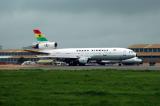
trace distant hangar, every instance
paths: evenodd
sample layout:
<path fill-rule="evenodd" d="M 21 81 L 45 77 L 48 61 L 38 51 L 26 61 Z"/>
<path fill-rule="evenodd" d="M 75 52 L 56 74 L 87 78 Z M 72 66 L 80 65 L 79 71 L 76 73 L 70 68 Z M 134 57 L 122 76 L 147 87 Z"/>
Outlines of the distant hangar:
<path fill-rule="evenodd" d="M 12 64 L 18 64 L 22 61 L 37 61 L 40 59 L 36 56 L 39 55 L 45 55 L 43 54 L 32 52 L 27 51 L 18 49 L 9 49 L 7 50 L 0 50 L 0 64 L 7 64 L 5 63 L 9 64 L 7 63 Z"/>
<path fill-rule="evenodd" d="M 138 57 L 142 59 L 144 63 L 160 63 L 160 44 L 134 44 L 136 45 L 132 45 L 127 48 L 131 49 L 136 52 Z"/>

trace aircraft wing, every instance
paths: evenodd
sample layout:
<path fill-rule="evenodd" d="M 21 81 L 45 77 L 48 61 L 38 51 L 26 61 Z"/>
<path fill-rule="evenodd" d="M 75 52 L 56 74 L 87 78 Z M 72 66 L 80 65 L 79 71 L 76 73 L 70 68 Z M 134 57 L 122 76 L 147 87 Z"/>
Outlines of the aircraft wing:
<path fill-rule="evenodd" d="M 38 50 L 26 49 L 27 50 L 23 50 L 25 51 L 33 53 L 42 54 L 50 55 L 48 54 L 50 53 L 43 52 Z"/>
<path fill-rule="evenodd" d="M 74 56 L 68 56 L 62 55 L 64 56 L 60 55 L 46 55 L 42 56 L 38 55 L 37 56 L 37 57 L 41 58 L 39 57 L 44 58 L 42 57 L 47 58 L 53 58 L 66 59 L 78 59 L 80 57 Z"/>
<path fill-rule="evenodd" d="M 42 51 L 38 50 L 34 50 L 28 49 L 29 50 L 24 50 L 26 51 L 34 53 L 36 53 L 37 57 L 42 58 L 53 58 L 66 59 L 76 59 L 81 58 L 76 56 L 70 55 L 66 54 L 68 55 L 61 55 L 55 54 L 57 55 L 52 55 L 49 53 Z"/>

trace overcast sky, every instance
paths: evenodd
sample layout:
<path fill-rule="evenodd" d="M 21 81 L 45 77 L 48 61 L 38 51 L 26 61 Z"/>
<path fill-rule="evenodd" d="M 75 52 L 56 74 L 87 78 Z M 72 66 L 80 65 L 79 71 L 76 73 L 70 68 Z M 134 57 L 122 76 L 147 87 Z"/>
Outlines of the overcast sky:
<path fill-rule="evenodd" d="M 4 48 L 19 48 L 30 45 L 34 42 L 36 42 L 32 30 L 35 28 L 39 28 L 46 36 L 49 40 L 58 42 L 60 48 L 73 47 L 126 47 L 132 44 L 141 43 L 160 43 L 160 0 L 0 0 L 0 45 L 3 45 Z"/>

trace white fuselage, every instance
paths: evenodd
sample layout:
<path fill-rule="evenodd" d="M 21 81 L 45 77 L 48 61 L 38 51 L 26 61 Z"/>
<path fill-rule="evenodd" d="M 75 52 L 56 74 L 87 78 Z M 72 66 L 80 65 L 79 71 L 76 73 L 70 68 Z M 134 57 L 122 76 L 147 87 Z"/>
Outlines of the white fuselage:
<path fill-rule="evenodd" d="M 69 63 L 71 65 L 79 65 L 88 63 L 89 60 L 95 60 L 99 62 L 99 61 L 106 60 L 117 60 L 121 61 L 126 59 L 130 59 L 131 58 L 136 57 L 136 53 L 133 51 L 129 49 L 123 48 L 71 48 L 61 49 L 57 49 L 57 42 L 51 42 L 47 40 L 41 32 L 40 30 L 36 29 L 33 30 L 33 31 L 36 36 L 38 43 L 35 45 L 33 45 L 33 48 L 38 49 L 40 50 L 37 52 L 46 53 L 49 55 L 43 57 L 50 57 L 59 59 L 63 59 L 64 61 Z"/>
<path fill-rule="evenodd" d="M 77 58 L 79 59 L 84 58 L 94 60 L 123 60 L 132 58 L 136 56 L 136 53 L 133 51 L 129 49 L 123 48 L 68 48 L 66 49 L 55 49 L 41 50 L 41 52 L 48 53 L 50 54 L 50 57 L 61 58 Z"/>

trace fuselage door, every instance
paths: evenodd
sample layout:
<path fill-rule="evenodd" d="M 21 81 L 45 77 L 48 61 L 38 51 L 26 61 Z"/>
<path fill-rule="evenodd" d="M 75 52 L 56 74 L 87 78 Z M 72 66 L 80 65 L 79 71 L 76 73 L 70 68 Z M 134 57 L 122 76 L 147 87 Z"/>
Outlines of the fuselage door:
<path fill-rule="evenodd" d="M 127 55 L 127 51 L 125 50 L 123 50 L 123 57 L 126 57 Z"/>

